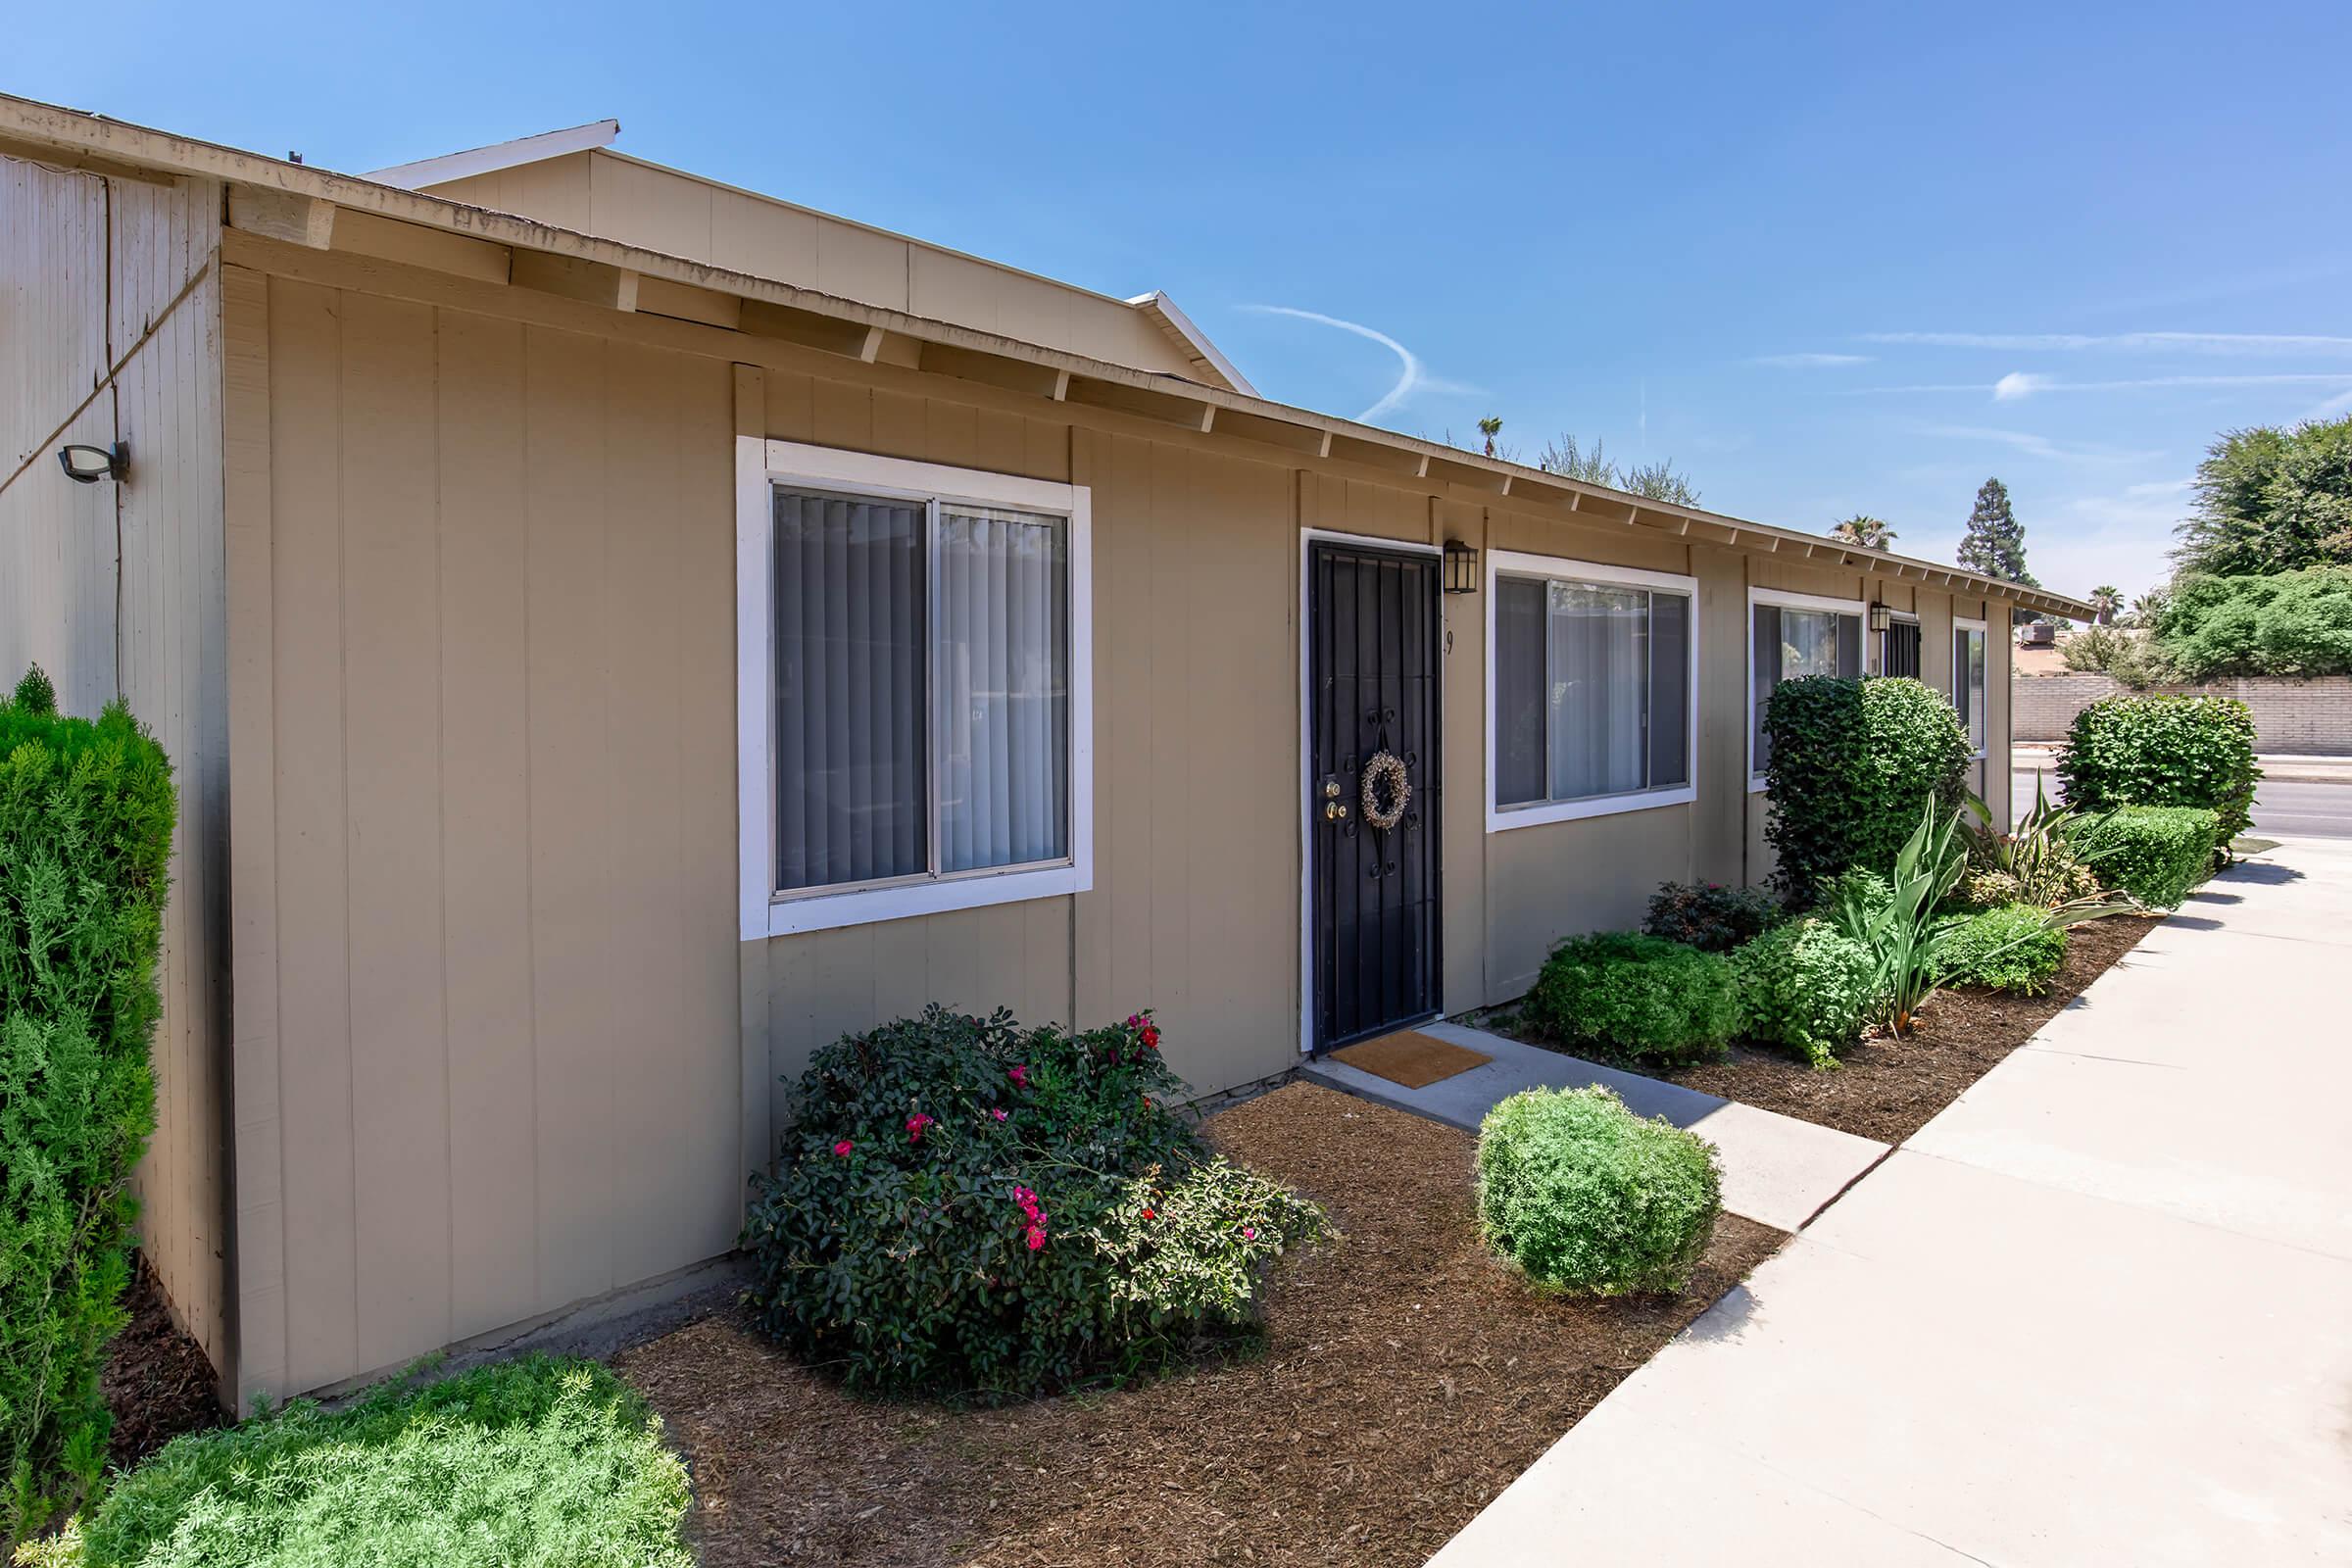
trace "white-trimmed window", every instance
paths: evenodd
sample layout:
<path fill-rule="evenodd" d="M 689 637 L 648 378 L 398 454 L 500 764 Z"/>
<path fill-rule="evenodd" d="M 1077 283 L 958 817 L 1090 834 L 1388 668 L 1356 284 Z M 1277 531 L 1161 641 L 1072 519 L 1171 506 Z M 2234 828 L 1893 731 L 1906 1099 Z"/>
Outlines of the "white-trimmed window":
<path fill-rule="evenodd" d="M 1863 673 L 1864 602 L 1770 589 L 1749 588 L 1749 788 L 1762 789 L 1770 749 L 1763 722 L 1771 692 L 1784 680 L 1812 675 L 1858 677 Z"/>
<path fill-rule="evenodd" d="M 1081 891 L 1091 886 L 1091 666 L 1087 488 L 790 443 L 738 440 L 738 695 L 742 932 L 750 939 Z"/>
<path fill-rule="evenodd" d="M 1952 702 L 1966 732 L 1973 757 L 1983 759 L 1986 752 L 1987 631 L 1985 621 L 1955 618 L 1953 624 Z"/>
<path fill-rule="evenodd" d="M 1916 615 L 1891 611 L 1886 617 L 1886 625 L 1878 635 L 1878 673 L 1885 676 L 1920 678 L 1923 671 L 1924 635 L 1921 623 Z"/>
<path fill-rule="evenodd" d="M 1488 552 L 1489 831 L 1690 802 L 1695 747 L 1695 581 L 1692 577 L 1509 552 Z"/>

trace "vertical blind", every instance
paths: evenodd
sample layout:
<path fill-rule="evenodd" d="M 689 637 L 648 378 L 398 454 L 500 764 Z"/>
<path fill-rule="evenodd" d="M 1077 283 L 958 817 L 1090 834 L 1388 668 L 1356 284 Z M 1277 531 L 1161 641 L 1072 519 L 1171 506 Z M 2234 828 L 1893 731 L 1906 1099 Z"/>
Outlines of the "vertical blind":
<path fill-rule="evenodd" d="M 1066 523 L 1059 517 L 958 506 L 934 509 L 922 502 L 775 489 L 777 889 L 795 892 L 1064 859 L 1069 852 L 1069 594 Z"/>
<path fill-rule="evenodd" d="M 1495 803 L 1506 806 L 1592 799 L 1688 783 L 1689 642 L 1690 621 L 1688 596 L 1614 585 L 1505 576 L 1495 582 Z"/>

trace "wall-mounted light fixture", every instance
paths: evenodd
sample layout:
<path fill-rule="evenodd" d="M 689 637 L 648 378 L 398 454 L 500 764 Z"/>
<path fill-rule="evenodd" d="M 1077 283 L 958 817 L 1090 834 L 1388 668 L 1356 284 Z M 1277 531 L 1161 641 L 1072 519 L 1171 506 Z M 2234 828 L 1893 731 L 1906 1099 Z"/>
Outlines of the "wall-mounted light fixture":
<path fill-rule="evenodd" d="M 1884 603 L 1873 601 L 1868 608 L 1868 624 L 1871 631 L 1883 632 L 1888 629 L 1890 619 L 1889 607 Z"/>
<path fill-rule="evenodd" d="M 127 470 L 127 446 L 120 443 L 112 447 L 85 445 L 65 445 L 58 452 L 59 462 L 68 477 L 77 483 L 92 484 L 102 479 L 122 480 Z"/>
<path fill-rule="evenodd" d="M 1478 573 L 1479 551 L 1461 540 L 1446 540 L 1443 547 L 1444 591 L 1448 594 L 1473 594 L 1479 590 Z"/>

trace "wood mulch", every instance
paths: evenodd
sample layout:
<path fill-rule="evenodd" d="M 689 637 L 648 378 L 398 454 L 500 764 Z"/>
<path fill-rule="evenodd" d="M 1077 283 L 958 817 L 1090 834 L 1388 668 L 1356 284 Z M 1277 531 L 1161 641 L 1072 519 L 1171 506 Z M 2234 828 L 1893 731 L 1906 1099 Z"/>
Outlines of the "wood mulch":
<path fill-rule="evenodd" d="M 152 1269 L 142 1254 L 135 1259 L 133 1280 L 123 1300 L 131 1321 L 108 1344 L 100 1388 L 113 1418 L 109 1446 L 109 1463 L 124 1469 L 134 1465 L 181 1434 L 221 1426 L 228 1420 L 218 1399 L 216 1375 L 201 1346 L 173 1322 Z"/>
<path fill-rule="evenodd" d="M 1629 1070 L 1891 1145 L 1903 1142 L 2034 1034 L 2104 971 L 2131 951 L 2158 922 L 2149 916 L 2118 915 L 2072 928 L 2061 967 L 2045 994 L 2029 998 L 1970 988 L 1942 991 L 1926 1004 L 1910 1038 L 1898 1040 L 1875 1034 L 1844 1054 L 1836 1070 L 1815 1070 L 1783 1052 L 1734 1045 L 1727 1059 L 1673 1071 L 1627 1063 Z M 1482 1025 L 1537 1045 L 1556 1046 L 1548 1041 L 1515 1031 L 1507 1013 L 1482 1020 Z"/>
<path fill-rule="evenodd" d="M 800 1365 L 730 1312 L 615 1355 L 612 1363 L 660 1410 L 694 1473 L 697 1539 L 707 1564 L 987 1565 L 1419 1564 L 1619 1382 L 1781 1245 L 1783 1234 L 1727 1214 L 1690 1290 L 1679 1298 L 1597 1302 L 1538 1298 L 1488 1254 L 1474 1222 L 1469 1134 L 1300 1083 L 1214 1114 L 1204 1130 L 1218 1148 L 1322 1201 L 1345 1237 L 1285 1262 L 1271 1294 L 1263 1350 L 1148 1384 L 988 1410 L 857 1398 Z"/>

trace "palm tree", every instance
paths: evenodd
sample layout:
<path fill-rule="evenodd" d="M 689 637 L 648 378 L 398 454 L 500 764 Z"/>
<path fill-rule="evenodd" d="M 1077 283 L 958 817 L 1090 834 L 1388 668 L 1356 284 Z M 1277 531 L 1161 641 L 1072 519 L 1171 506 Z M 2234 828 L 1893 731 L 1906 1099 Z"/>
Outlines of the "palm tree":
<path fill-rule="evenodd" d="M 1898 535 L 1885 520 L 1866 514 L 1858 514 L 1838 522 L 1829 531 L 1831 537 L 1844 543 L 1871 550 L 1886 551 Z"/>
<path fill-rule="evenodd" d="M 2086 600 L 2095 612 L 2096 623 L 2102 626 L 2112 625 L 2118 612 L 2124 605 L 2124 599 L 2119 589 L 2112 585 L 2103 584 L 2092 589 Z"/>
<path fill-rule="evenodd" d="M 1503 422 L 1500 416 L 1487 416 L 1478 420 L 1478 426 L 1485 439 L 1485 455 L 1491 459 L 1496 455 L 1496 439 Z"/>

